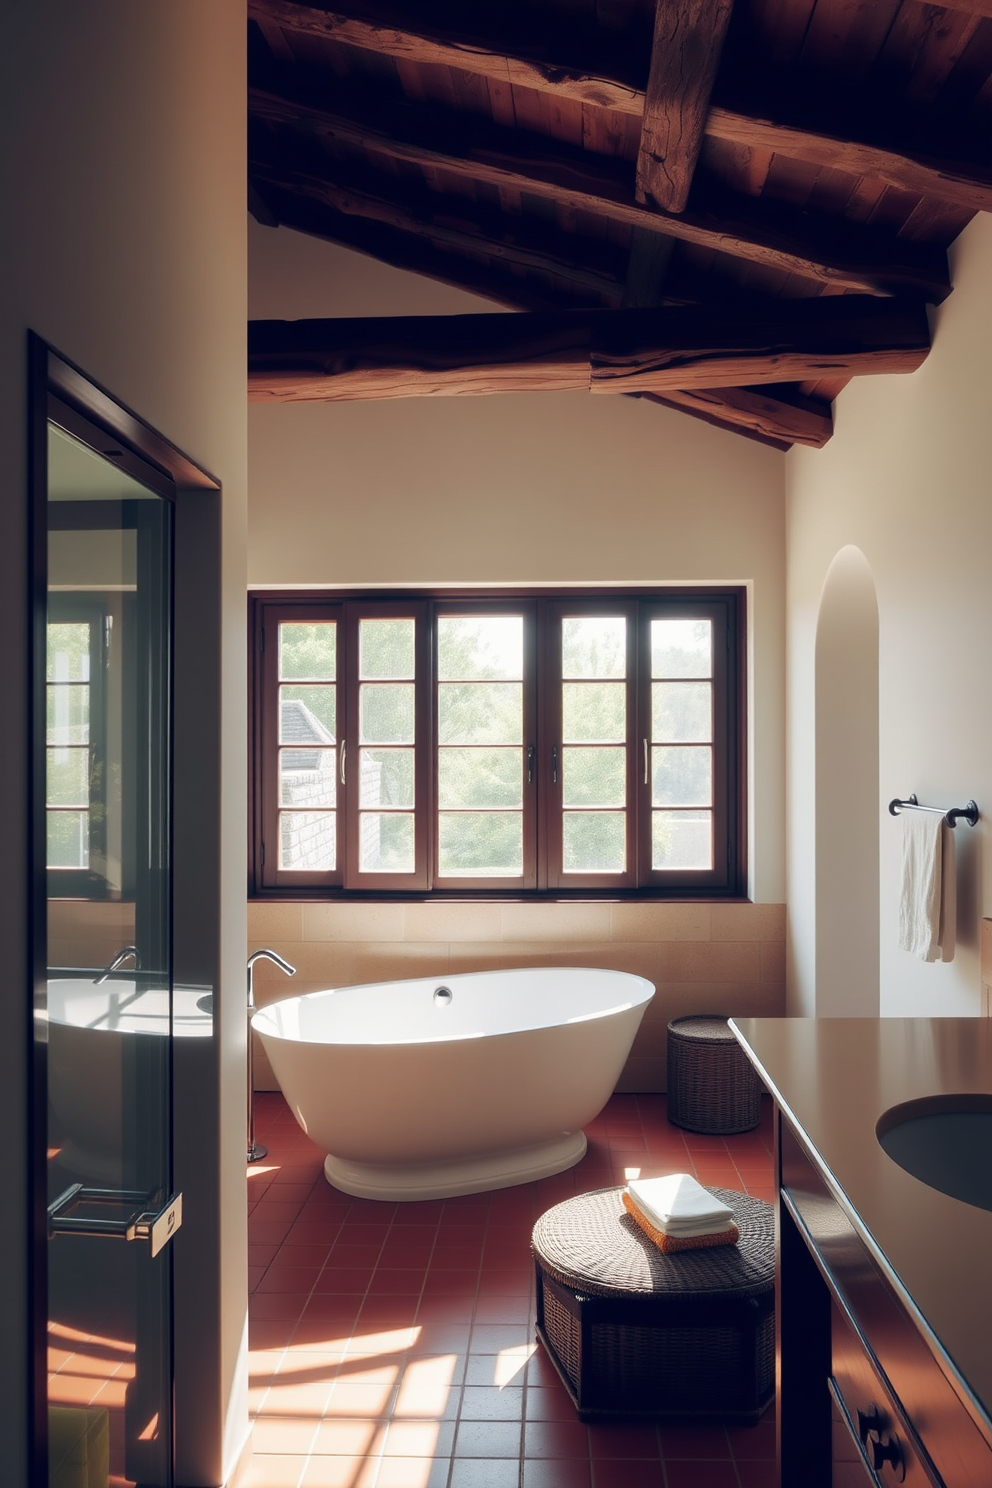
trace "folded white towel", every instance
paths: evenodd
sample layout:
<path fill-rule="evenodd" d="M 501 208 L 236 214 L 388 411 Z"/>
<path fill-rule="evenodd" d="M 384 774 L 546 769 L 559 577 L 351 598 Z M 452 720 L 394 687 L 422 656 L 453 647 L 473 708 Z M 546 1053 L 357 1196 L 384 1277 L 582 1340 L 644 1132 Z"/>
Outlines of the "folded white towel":
<path fill-rule="evenodd" d="M 899 946 L 919 959 L 929 962 L 952 959 L 954 951 L 953 895 L 944 891 L 951 885 L 944 882 L 945 857 L 949 881 L 953 884 L 953 843 L 948 841 L 949 831 L 942 817 L 935 813 L 908 810 L 903 813 L 902 879 L 899 906 Z"/>
<path fill-rule="evenodd" d="M 630 1181 L 627 1190 L 635 1204 L 662 1234 L 674 1236 L 696 1236 L 723 1232 L 733 1220 L 733 1210 L 708 1192 L 690 1174 L 676 1173 L 652 1179 Z"/>

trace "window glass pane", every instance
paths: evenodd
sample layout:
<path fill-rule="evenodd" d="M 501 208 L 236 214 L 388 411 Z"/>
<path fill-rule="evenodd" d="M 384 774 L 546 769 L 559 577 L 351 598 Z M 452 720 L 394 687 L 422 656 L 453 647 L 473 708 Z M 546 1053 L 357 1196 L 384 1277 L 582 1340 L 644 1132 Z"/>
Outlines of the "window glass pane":
<path fill-rule="evenodd" d="M 49 805 L 68 806 L 75 805 L 89 807 L 89 750 L 85 748 L 48 748 L 47 753 L 47 801 Z"/>
<path fill-rule="evenodd" d="M 361 749 L 360 754 L 360 807 L 412 807 L 414 803 L 414 749 Z"/>
<path fill-rule="evenodd" d="M 55 623 L 48 624 L 47 635 L 46 675 L 49 682 L 75 681 L 80 682 L 88 681 L 90 676 L 90 627 L 88 623 Z"/>
<path fill-rule="evenodd" d="M 522 744 L 522 685 L 518 683 L 445 683 L 438 686 L 438 739 L 440 744 Z"/>
<path fill-rule="evenodd" d="M 577 616 L 564 618 L 562 622 L 562 676 L 568 678 L 624 678 L 626 674 L 626 619 L 622 617 Z"/>
<path fill-rule="evenodd" d="M 415 620 L 402 619 L 362 619 L 359 624 L 359 674 L 362 679 L 412 679 L 415 675 Z"/>
<path fill-rule="evenodd" d="M 712 802 L 712 750 L 707 747 L 656 747 L 652 747 L 652 804 L 656 806 L 710 806 Z"/>
<path fill-rule="evenodd" d="M 279 803 L 285 807 L 334 807 L 336 803 L 336 751 L 332 749 L 318 749 L 304 750 L 292 748 L 279 750 Z"/>
<path fill-rule="evenodd" d="M 439 617 L 437 621 L 438 677 L 442 680 L 520 680 L 523 675 L 523 619 L 519 616 L 473 616 L 469 617 Z"/>
<path fill-rule="evenodd" d="M 712 685 L 707 682 L 657 682 L 652 684 L 652 737 L 655 742 L 710 742 L 712 738 Z"/>
<path fill-rule="evenodd" d="M 519 876 L 523 870 L 522 845 L 522 819 L 520 813 L 498 812 L 469 812 L 449 813 L 441 812 L 438 821 L 439 851 L 439 871 L 441 875 L 471 877 Z"/>
<path fill-rule="evenodd" d="M 88 811 L 50 811 L 47 815 L 47 863 L 50 868 L 62 868 L 85 869 L 89 867 L 89 822 Z"/>
<path fill-rule="evenodd" d="M 651 621 L 651 674 L 653 678 L 708 677 L 712 675 L 712 624 L 711 620 L 679 619 L 666 620 L 656 619 Z"/>
<path fill-rule="evenodd" d="M 336 677 L 336 622 L 287 623 L 279 624 L 279 679 L 304 679 L 322 681 L 334 681 Z"/>
<path fill-rule="evenodd" d="M 292 687 L 282 686 L 280 690 L 279 743 L 334 744 L 336 737 L 336 688 L 331 686 Z"/>
<path fill-rule="evenodd" d="M 563 868 L 565 872 L 624 872 L 626 865 L 625 840 L 625 815 L 621 812 L 565 812 L 563 816 Z"/>
<path fill-rule="evenodd" d="M 565 806 L 621 806 L 625 805 L 626 750 L 616 748 L 566 748 L 562 752 L 563 782 L 563 802 Z"/>
<path fill-rule="evenodd" d="M 438 756 L 438 798 L 440 807 L 520 807 L 522 803 L 522 753 L 521 749 L 493 748 L 442 748 Z"/>
<path fill-rule="evenodd" d="M 658 870 L 690 869 L 709 870 L 713 867 L 712 833 L 712 815 L 708 812 L 671 812 L 657 811 L 652 813 L 652 868 Z"/>
<path fill-rule="evenodd" d="M 364 744 L 414 743 L 415 689 L 414 684 L 363 684 L 359 691 L 359 710 L 360 742 Z"/>
<path fill-rule="evenodd" d="M 89 740 L 89 684 L 72 684 L 49 685 L 47 689 L 47 744 L 87 744 Z"/>
<path fill-rule="evenodd" d="M 563 739 L 568 742 L 624 742 L 626 737 L 626 683 L 572 683 L 562 684 L 562 721 Z"/>
<path fill-rule="evenodd" d="M 360 817 L 360 867 L 362 872 L 389 873 L 411 873 L 415 869 L 414 817 L 407 814 L 383 814 L 363 813 Z"/>
<path fill-rule="evenodd" d="M 330 872 L 336 868 L 336 814 L 332 812 L 294 812 L 280 813 L 280 845 L 279 868 L 286 871 Z"/>

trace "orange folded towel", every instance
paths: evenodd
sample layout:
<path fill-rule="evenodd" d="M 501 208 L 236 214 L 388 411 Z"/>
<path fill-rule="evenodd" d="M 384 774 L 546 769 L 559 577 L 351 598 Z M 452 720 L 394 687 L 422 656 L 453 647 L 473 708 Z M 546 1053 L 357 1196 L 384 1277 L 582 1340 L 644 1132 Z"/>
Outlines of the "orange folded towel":
<path fill-rule="evenodd" d="M 664 1254 L 723 1245 L 736 1244 L 739 1238 L 739 1229 L 732 1221 L 726 1229 L 717 1233 L 697 1236 L 670 1236 L 653 1226 L 626 1191 L 622 1195 L 624 1207 L 641 1229 L 658 1247 Z"/>

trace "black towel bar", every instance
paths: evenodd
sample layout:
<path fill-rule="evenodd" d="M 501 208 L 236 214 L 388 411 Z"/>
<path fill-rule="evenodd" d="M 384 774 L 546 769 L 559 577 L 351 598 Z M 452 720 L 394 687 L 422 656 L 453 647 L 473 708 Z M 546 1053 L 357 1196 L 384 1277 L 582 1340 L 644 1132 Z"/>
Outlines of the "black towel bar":
<path fill-rule="evenodd" d="M 980 814 L 976 802 L 972 799 L 964 807 L 940 808 L 920 805 L 915 793 L 905 800 L 897 798 L 890 801 L 888 809 L 893 816 L 899 815 L 901 810 L 910 809 L 940 814 L 951 828 L 955 827 L 959 818 L 964 818 L 972 828 L 977 824 Z"/>

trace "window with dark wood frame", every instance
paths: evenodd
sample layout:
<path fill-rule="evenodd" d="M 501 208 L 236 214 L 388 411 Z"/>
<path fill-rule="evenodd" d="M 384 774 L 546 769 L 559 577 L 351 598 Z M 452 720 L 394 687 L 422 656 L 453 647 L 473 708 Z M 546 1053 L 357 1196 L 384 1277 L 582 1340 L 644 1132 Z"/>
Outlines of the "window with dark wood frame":
<path fill-rule="evenodd" d="M 674 590 L 503 595 L 253 595 L 250 606 L 253 665 L 251 892 L 282 895 L 589 895 L 718 896 L 741 894 L 744 886 L 744 593 L 740 590 Z"/>

